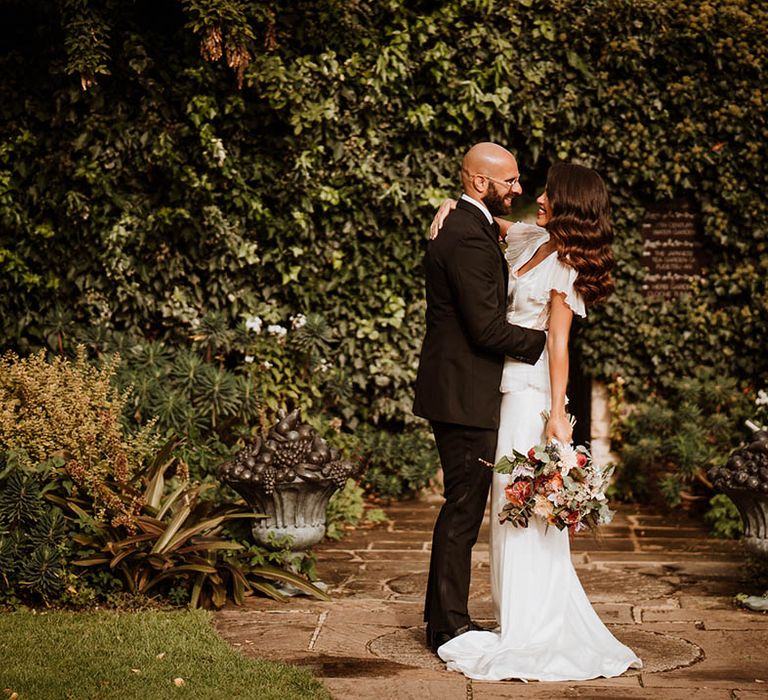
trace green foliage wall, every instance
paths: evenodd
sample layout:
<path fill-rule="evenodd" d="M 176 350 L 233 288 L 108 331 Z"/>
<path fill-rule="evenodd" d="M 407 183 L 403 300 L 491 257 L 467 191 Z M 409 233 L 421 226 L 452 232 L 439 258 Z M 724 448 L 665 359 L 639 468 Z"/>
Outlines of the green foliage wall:
<path fill-rule="evenodd" d="M 764 350 L 768 317 L 765 144 L 768 137 L 764 89 L 768 7 L 744 0 L 556 0 L 413 2 L 320 1 L 314 2 L 85 2 L 36 2 L 4 4 L 0 91 L 0 336 L 4 345 L 23 350 L 45 344 L 64 347 L 86 327 L 93 336 L 119 330 L 179 342 L 193 334 L 203 315 L 216 310 L 234 321 L 254 313 L 275 324 L 297 313 L 320 312 L 339 333 L 336 361 L 352 387 L 353 418 L 397 426 L 410 420 L 411 387 L 424 323 L 420 263 L 427 224 L 439 199 L 457 191 L 459 156 L 474 141 L 491 139 L 517 151 L 526 189 L 540 187 L 546 167 L 556 159 L 576 160 L 598 168 L 611 190 L 617 239 L 617 295 L 592 316 L 582 344 L 588 371 L 606 379 L 622 374 L 630 399 L 661 389 L 700 364 L 747 385 L 766 384 L 768 364 Z M 641 292 L 639 219 L 645 204 L 679 194 L 693 197 L 702 211 L 711 268 L 702 284 L 677 302 L 648 301 Z"/>

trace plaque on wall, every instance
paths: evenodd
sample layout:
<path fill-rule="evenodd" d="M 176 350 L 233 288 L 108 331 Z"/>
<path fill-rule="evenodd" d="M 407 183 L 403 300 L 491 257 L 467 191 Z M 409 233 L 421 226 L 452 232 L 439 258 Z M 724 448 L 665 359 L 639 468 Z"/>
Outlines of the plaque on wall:
<path fill-rule="evenodd" d="M 650 297 L 673 298 L 689 292 L 691 279 L 695 277 L 700 277 L 705 263 L 705 256 L 699 217 L 691 201 L 686 199 L 675 199 L 652 205 L 647 208 L 641 227 L 643 238 L 642 260 L 645 270 L 643 292 Z"/>

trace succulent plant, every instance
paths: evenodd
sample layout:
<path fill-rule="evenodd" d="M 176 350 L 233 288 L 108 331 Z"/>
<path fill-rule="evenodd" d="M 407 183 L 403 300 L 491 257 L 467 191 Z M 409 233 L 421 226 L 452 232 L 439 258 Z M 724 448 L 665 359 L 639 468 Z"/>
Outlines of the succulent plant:
<path fill-rule="evenodd" d="M 753 435 L 750 443 L 735 450 L 723 466 L 716 466 L 709 470 L 708 475 L 715 487 L 721 490 L 731 488 L 746 489 L 768 495 L 768 430 L 757 430 Z"/>
<path fill-rule="evenodd" d="M 259 485 L 267 493 L 272 493 L 278 484 L 300 481 L 330 481 L 339 488 L 343 487 L 348 479 L 357 472 L 357 464 L 342 459 L 338 450 L 329 446 L 313 427 L 300 421 L 298 410 L 288 413 L 282 411 L 278 413 L 279 420 L 269 431 L 265 440 L 258 438 L 246 446 L 231 460 L 221 465 L 218 472 L 219 478 L 237 490 L 238 485 Z"/>
<path fill-rule="evenodd" d="M 62 567 L 62 558 L 55 548 L 46 543 L 34 549 L 24 564 L 19 575 L 19 582 L 22 586 L 31 588 L 41 595 L 45 601 L 51 600 L 60 592 L 64 585 L 64 571 Z"/>

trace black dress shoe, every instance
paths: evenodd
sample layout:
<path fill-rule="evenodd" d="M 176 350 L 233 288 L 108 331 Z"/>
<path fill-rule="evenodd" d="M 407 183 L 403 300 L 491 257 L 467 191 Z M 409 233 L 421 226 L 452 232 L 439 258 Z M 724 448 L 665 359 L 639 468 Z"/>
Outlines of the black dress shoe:
<path fill-rule="evenodd" d="M 440 632 L 432 630 L 429 626 L 427 626 L 426 637 L 427 644 L 432 651 L 436 654 L 438 648 L 452 639 L 454 635 L 448 632 Z"/>
<path fill-rule="evenodd" d="M 488 631 L 487 629 L 472 621 L 452 631 L 435 631 L 428 623 L 426 627 L 426 637 L 427 643 L 431 650 L 436 653 L 438 648 L 452 639 L 468 631 Z"/>
<path fill-rule="evenodd" d="M 491 629 L 486 627 L 484 627 L 472 621 L 469 622 L 468 629 L 464 631 L 491 631 Z"/>

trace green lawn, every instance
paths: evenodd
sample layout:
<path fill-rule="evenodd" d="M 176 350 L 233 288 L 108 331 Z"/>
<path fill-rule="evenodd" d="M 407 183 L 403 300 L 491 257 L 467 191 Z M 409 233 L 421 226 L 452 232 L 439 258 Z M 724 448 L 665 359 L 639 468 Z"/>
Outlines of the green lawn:
<path fill-rule="evenodd" d="M 183 698 L 208 699 L 246 698 L 255 700 L 326 699 L 331 697 L 309 672 L 286 665 L 247 659 L 226 645 L 216 634 L 210 624 L 210 614 L 201 611 L 120 613 L 102 612 L 76 613 L 54 611 L 36 614 L 27 611 L 0 614 L 0 699 L 17 692 L 20 700 L 79 700 L 83 699 L 114 700 Z"/>

